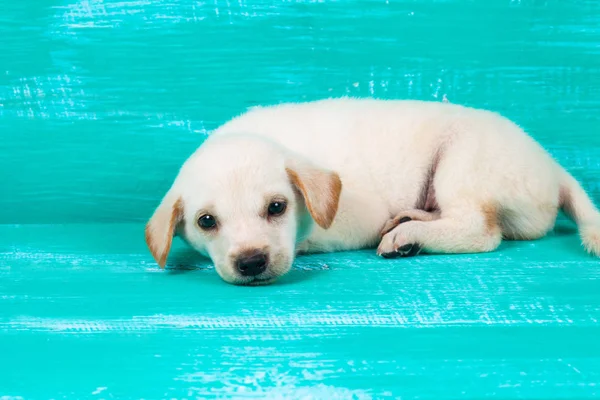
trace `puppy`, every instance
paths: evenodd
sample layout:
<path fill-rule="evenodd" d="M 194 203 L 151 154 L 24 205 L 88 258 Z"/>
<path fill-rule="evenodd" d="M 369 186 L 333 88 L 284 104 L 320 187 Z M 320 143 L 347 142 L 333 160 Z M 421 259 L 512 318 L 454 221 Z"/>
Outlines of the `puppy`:
<path fill-rule="evenodd" d="M 600 257 L 600 214 L 579 184 L 537 143 L 515 124 L 495 113 L 446 103 L 413 101 L 390 101 L 342 98 L 253 109 L 218 128 L 183 165 L 173 184 L 146 226 L 146 241 L 153 256 L 161 267 L 165 265 L 174 235 L 179 235 L 199 252 L 211 258 L 219 275 L 229 283 L 255 285 L 271 283 L 289 270 L 298 252 L 327 252 L 377 247 L 378 254 L 387 258 L 415 255 L 422 251 L 441 253 L 473 253 L 494 251 L 503 239 L 528 240 L 540 238 L 553 228 L 558 211 L 562 209 L 578 224 L 583 245 L 588 252 Z"/>

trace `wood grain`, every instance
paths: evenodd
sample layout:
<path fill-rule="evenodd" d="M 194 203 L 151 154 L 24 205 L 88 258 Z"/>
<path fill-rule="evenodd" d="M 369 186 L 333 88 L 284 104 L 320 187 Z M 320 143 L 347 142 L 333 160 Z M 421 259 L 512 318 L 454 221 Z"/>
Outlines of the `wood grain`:
<path fill-rule="evenodd" d="M 600 201 L 600 114 L 600 2 L 579 0 L 494 0 L 479 2 L 464 0 L 350 0 L 339 3 L 328 1 L 235 1 L 193 2 L 162 0 L 150 1 L 29 0 L 18 2 L 1 1 L 4 23 L 0 24 L 0 128 L 2 136 L 0 166 L 3 194 L 0 198 L 0 223 L 122 222 L 147 220 L 184 159 L 203 141 L 207 132 L 253 105 L 345 95 L 441 100 L 445 95 L 450 101 L 499 111 L 525 127 L 580 179 L 595 198 Z"/>
<path fill-rule="evenodd" d="M 586 256 L 572 227 L 561 222 L 555 234 L 541 241 L 504 243 L 499 251 L 485 255 L 427 256 L 406 260 L 381 260 L 369 251 L 299 257 L 292 272 L 276 285 L 257 288 L 232 287 L 221 282 L 211 264 L 178 243 L 166 271 L 159 271 L 143 243 L 143 224 L 169 186 L 180 164 L 215 127 L 253 105 L 347 95 L 449 101 L 499 111 L 525 128 L 584 184 L 598 204 L 600 200 L 600 5 L 597 0 L 370 0 L 322 1 L 38 0 L 0 1 L 0 331 L 0 399 L 166 398 L 443 399 L 519 398 L 536 399 L 594 398 L 600 395 L 600 261 Z"/>
<path fill-rule="evenodd" d="M 0 226 L 0 395 L 29 398 L 217 398 L 242 396 L 261 398 L 413 398 L 438 399 L 465 398 L 516 398 L 547 399 L 596 397 L 600 386 L 600 270 L 598 260 L 585 255 L 571 226 L 561 226 L 557 233 L 541 241 L 505 243 L 499 252 L 475 256 L 425 256 L 404 260 L 383 260 L 370 251 L 299 257 L 293 271 L 278 284 L 266 287 L 234 287 L 221 282 L 210 263 L 177 243 L 167 271 L 161 271 L 146 254 L 141 224 L 87 224 L 55 226 Z"/>

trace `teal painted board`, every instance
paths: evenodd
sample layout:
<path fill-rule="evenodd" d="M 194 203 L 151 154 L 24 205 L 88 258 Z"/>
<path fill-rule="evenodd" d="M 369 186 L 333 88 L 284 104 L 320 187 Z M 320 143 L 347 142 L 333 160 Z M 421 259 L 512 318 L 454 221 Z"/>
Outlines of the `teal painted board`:
<path fill-rule="evenodd" d="M 593 0 L 429 0 L 265 1 L 201 1 L 0 0 L 0 131 L 2 135 L 0 165 L 3 194 L 0 198 L 0 223 L 140 222 L 146 219 L 170 183 L 183 159 L 201 143 L 207 132 L 253 105 L 345 95 L 441 100 L 445 95 L 450 101 L 499 111 L 523 126 L 581 179 L 596 200 L 600 200 L 600 113 L 600 2 Z"/>
<path fill-rule="evenodd" d="M 46 399 L 51 398 L 291 398 L 554 399 L 598 397 L 600 384 L 600 263 L 584 254 L 572 226 L 563 222 L 552 236 L 537 242 L 506 243 L 495 253 L 465 256 L 425 256 L 407 260 L 384 261 L 368 251 L 299 257 L 292 272 L 276 285 L 257 288 L 224 285 L 209 262 L 178 243 L 167 271 L 159 270 L 143 244 L 143 226 L 184 160 L 216 126 L 254 105 L 346 95 L 448 101 L 499 111 L 524 127 L 584 184 L 596 202 L 600 201 L 600 2 L 596 0 L 402 0 L 292 1 L 0 0 L 0 339 L 0 398 Z"/>
<path fill-rule="evenodd" d="M 208 261 L 177 244 L 170 269 L 162 273 L 148 258 L 138 224 L 5 225 L 0 227 L 0 396 L 29 399 L 80 398 L 288 398 L 353 399 L 402 398 L 443 399 L 519 398 L 536 399 L 594 398 L 600 394 L 600 271 L 597 260 L 583 255 L 572 227 L 562 225 L 554 235 L 540 241 L 505 243 L 498 252 L 474 256 L 425 256 L 389 262 L 368 251 L 300 257 L 291 273 L 278 284 L 264 287 L 241 287 L 223 284 Z"/>

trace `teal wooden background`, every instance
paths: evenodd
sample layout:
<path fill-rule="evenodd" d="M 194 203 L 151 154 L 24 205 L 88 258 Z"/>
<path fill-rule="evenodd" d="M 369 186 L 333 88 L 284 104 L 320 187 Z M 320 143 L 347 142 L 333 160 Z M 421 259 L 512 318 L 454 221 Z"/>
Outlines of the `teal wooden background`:
<path fill-rule="evenodd" d="M 523 126 L 581 180 L 598 204 L 600 200 L 600 0 L 396 0 L 296 1 L 70 0 L 0 0 L 0 398 L 205 398 L 209 397 L 306 398 L 591 398 L 600 394 L 600 262 L 584 256 L 572 226 L 564 223 L 553 236 L 535 243 L 505 243 L 498 252 L 476 256 L 435 256 L 393 262 L 377 259 L 371 251 L 302 257 L 281 284 L 262 288 L 241 288 L 222 284 L 209 262 L 178 245 L 167 272 L 159 272 L 143 244 L 143 226 L 181 164 L 213 128 L 252 105 L 346 95 L 450 101 L 499 111 Z"/>
<path fill-rule="evenodd" d="M 322 1 L 195 1 L 1 0 L 0 5 L 0 129 L 2 136 L 0 167 L 5 194 L 0 197 L 0 223 L 120 222 L 145 220 L 172 179 L 183 159 L 199 145 L 207 132 L 252 105 L 345 95 L 440 100 L 445 94 L 450 101 L 500 111 L 526 128 L 582 179 L 598 199 L 600 195 L 598 180 L 600 136 L 600 1 L 524 0 Z"/>

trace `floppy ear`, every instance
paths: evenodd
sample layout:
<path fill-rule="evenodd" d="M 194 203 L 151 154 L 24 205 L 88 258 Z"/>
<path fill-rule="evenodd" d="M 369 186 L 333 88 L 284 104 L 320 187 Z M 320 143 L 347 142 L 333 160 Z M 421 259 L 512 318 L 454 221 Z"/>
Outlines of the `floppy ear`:
<path fill-rule="evenodd" d="M 165 268 L 166 260 L 171 248 L 172 241 L 177 225 L 183 218 L 183 203 L 181 199 L 170 192 L 169 191 L 160 204 L 147 224 L 145 230 L 145 237 L 146 243 L 152 255 L 161 268 Z"/>
<path fill-rule="evenodd" d="M 293 185 L 300 191 L 310 214 L 316 223 L 321 227 L 325 229 L 329 228 L 332 224 L 338 210 L 339 200 L 342 188 L 342 183 L 337 173 L 319 168 L 307 162 L 294 163 L 286 168 L 288 176 Z"/>

